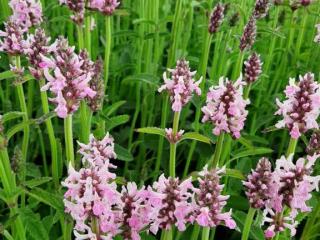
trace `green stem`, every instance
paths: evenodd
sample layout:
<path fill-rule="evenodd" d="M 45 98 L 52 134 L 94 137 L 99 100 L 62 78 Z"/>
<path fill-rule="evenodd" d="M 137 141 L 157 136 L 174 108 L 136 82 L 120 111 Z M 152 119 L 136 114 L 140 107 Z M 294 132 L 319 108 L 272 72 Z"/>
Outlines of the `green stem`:
<path fill-rule="evenodd" d="M 171 177 L 175 177 L 175 173 L 176 159 L 176 143 L 170 143 L 170 162 L 169 169 L 170 175 Z M 177 134 L 178 130 L 179 120 L 180 116 L 180 112 L 175 112 L 174 117 L 173 125 L 173 129 L 172 133 L 174 137 Z"/>
<path fill-rule="evenodd" d="M 85 42 L 85 47 L 88 52 L 89 56 L 91 56 L 91 16 L 89 15 L 85 17 L 85 36 L 84 34 Z"/>
<path fill-rule="evenodd" d="M 77 25 L 77 34 L 78 38 L 77 41 L 78 39 L 78 44 L 79 50 L 82 50 L 84 47 L 84 38 L 82 26 Z"/>
<path fill-rule="evenodd" d="M 169 229 L 171 230 L 165 230 L 164 240 L 173 240 L 173 228 Z"/>
<path fill-rule="evenodd" d="M 52 173 L 53 179 L 55 186 L 59 186 L 59 179 L 58 160 L 58 156 L 57 145 L 54 131 L 51 119 L 50 118 L 45 121 L 45 122 L 48 134 L 51 149 L 52 161 Z M 49 111 L 49 106 L 47 92 L 45 91 L 40 91 L 42 106 L 44 115 L 49 114 L 50 110 Z M 43 87 L 45 83 L 45 80 L 41 79 L 39 83 L 41 88 L 42 87 Z"/>
<path fill-rule="evenodd" d="M 209 165 L 214 168 L 218 166 L 219 164 L 219 160 L 221 156 L 225 133 L 221 133 L 218 138 L 216 145 L 215 151 L 212 157 L 210 163 L 209 161 Z"/>
<path fill-rule="evenodd" d="M 202 230 L 202 235 L 201 240 L 208 240 L 210 235 L 210 227 L 204 227 Z"/>
<path fill-rule="evenodd" d="M 292 154 L 296 153 L 295 152 L 296 147 L 297 145 L 298 139 L 296 139 L 290 138 L 290 140 L 286 155 L 288 157 Z"/>
<path fill-rule="evenodd" d="M 252 87 L 252 83 L 249 83 L 246 87 L 244 91 L 244 99 L 249 99 L 249 95 Z"/>
<path fill-rule="evenodd" d="M 313 213 L 312 213 L 311 217 L 309 217 L 305 226 L 304 227 L 301 239 L 309 239 L 308 236 L 310 236 L 311 233 L 310 230 L 314 225 L 317 218 L 318 217 L 320 216 L 320 200 L 318 197 L 318 201 L 317 206 L 313 209 Z"/>
<path fill-rule="evenodd" d="M 192 234 L 190 239 L 195 240 L 197 240 L 200 232 L 200 228 L 201 229 L 199 225 L 197 224 L 195 224 L 193 228 Z"/>
<path fill-rule="evenodd" d="M 105 56 L 104 60 L 105 64 L 104 70 L 105 76 L 104 74 L 105 85 L 106 90 L 107 88 L 109 76 L 109 64 L 110 60 L 111 44 L 111 39 L 112 41 L 111 34 L 111 16 L 106 16 L 105 19 Z"/>
<path fill-rule="evenodd" d="M 250 207 L 245 221 L 243 230 L 241 240 L 247 240 L 249 237 L 249 235 L 251 227 L 254 217 L 256 211 L 255 209 Z"/>
<path fill-rule="evenodd" d="M 242 71 L 242 66 L 244 57 L 244 53 L 241 51 L 240 50 L 238 57 L 236 64 L 236 65 L 232 74 L 232 79 L 236 79 L 240 74 Z"/>
<path fill-rule="evenodd" d="M 65 141 L 65 142 L 67 163 L 73 166 L 75 166 L 74 157 L 73 137 L 72 126 L 72 115 L 70 114 L 64 120 Z"/>

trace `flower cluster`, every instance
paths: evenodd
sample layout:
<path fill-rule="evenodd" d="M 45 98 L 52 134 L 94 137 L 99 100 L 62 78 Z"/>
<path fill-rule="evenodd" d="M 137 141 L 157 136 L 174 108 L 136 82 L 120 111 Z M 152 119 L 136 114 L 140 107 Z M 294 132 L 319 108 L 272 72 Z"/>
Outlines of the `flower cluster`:
<path fill-rule="evenodd" d="M 316 120 L 318 118 L 320 111 L 320 93 L 319 84 L 314 81 L 314 76 L 312 73 L 308 73 L 303 76 L 300 76 L 300 80 L 297 84 L 294 79 L 290 79 L 289 86 L 287 86 L 285 92 L 287 98 L 283 103 L 278 99 L 276 100 L 279 110 L 274 114 L 281 115 L 285 118 L 276 124 L 276 128 L 281 128 L 286 127 L 289 129 L 291 137 L 295 139 L 299 138 L 301 134 L 305 132 L 310 129 L 318 129 L 318 124 Z"/>
<path fill-rule="evenodd" d="M 264 209 L 264 222 L 268 224 L 265 234 L 266 238 L 271 238 L 275 236 L 277 232 L 281 232 L 286 229 L 290 229 L 292 237 L 296 232 L 295 228 L 297 224 L 295 218 L 299 212 L 310 212 L 311 208 L 307 205 L 307 201 L 311 198 L 311 192 L 318 189 L 320 178 L 320 176 L 312 176 L 313 167 L 319 155 L 308 156 L 305 158 L 300 158 L 293 164 L 293 154 L 287 158 L 283 156 L 276 161 L 276 166 L 274 171 L 271 171 L 271 164 L 267 159 L 263 158 L 259 161 L 257 168 L 248 176 L 247 181 L 243 182 L 246 189 L 246 194 L 252 207 L 257 208 Z M 285 205 L 289 209 L 285 211 L 284 210 Z"/>
<path fill-rule="evenodd" d="M 224 225 L 231 229 L 235 229 L 236 225 L 235 221 L 231 218 L 231 211 L 223 213 L 223 208 L 226 204 L 226 200 L 230 197 L 222 195 L 223 185 L 220 185 L 220 174 L 224 172 L 225 169 L 216 169 L 208 170 L 207 165 L 199 175 L 198 181 L 200 186 L 194 190 L 195 194 L 194 205 L 195 210 L 193 212 L 191 219 L 196 221 L 200 226 L 207 227 L 215 227 L 224 223 Z"/>
<path fill-rule="evenodd" d="M 219 135 L 223 132 L 230 133 L 235 138 L 240 138 L 240 132 L 243 128 L 248 112 L 245 108 L 251 101 L 243 99 L 243 85 L 245 85 L 245 82 L 243 82 L 241 77 L 234 83 L 222 77 L 219 81 L 219 86 L 211 87 L 207 95 L 206 105 L 202 109 L 204 116 L 202 120 L 204 122 L 210 121 L 214 124 L 213 135 Z"/>
<path fill-rule="evenodd" d="M 256 0 L 256 2 L 253 14 L 256 19 L 259 19 L 265 17 L 267 15 L 270 5 L 270 0 Z"/>
<path fill-rule="evenodd" d="M 251 174 L 248 175 L 247 180 L 248 181 L 243 181 L 243 185 L 245 186 L 246 190 L 246 195 L 248 199 L 251 206 L 251 207 L 260 209 L 264 207 L 266 203 L 266 201 L 270 199 L 272 193 L 271 192 L 272 185 L 273 179 L 270 161 L 266 158 L 261 158 L 255 170 L 252 170 Z"/>
<path fill-rule="evenodd" d="M 24 52 L 26 55 L 28 59 L 31 66 L 29 68 L 30 73 L 36 78 L 34 79 L 40 80 L 43 76 L 43 67 L 44 67 L 41 55 L 45 56 L 54 50 L 56 45 L 49 47 L 49 44 L 50 38 L 46 37 L 45 31 L 43 29 L 39 28 L 37 28 L 34 34 L 30 34 L 25 42 L 25 47 Z"/>
<path fill-rule="evenodd" d="M 171 128 L 167 129 L 165 129 L 166 138 L 167 138 L 170 143 L 175 143 L 179 141 L 180 141 L 181 138 L 184 132 L 184 130 L 181 130 L 175 134 L 173 133 L 173 129 Z"/>
<path fill-rule="evenodd" d="M 245 66 L 245 73 L 244 78 L 245 80 L 248 84 L 251 83 L 255 82 L 259 77 L 262 71 L 262 63 L 260 57 L 261 56 L 254 52 L 244 64 Z"/>
<path fill-rule="evenodd" d="M 60 4 L 61 4 L 65 5 L 75 14 L 71 16 L 71 18 L 76 24 L 80 25 L 83 23 L 85 11 L 85 1 L 83 0 L 59 0 Z"/>
<path fill-rule="evenodd" d="M 10 55 L 21 55 L 24 51 L 24 41 L 23 39 L 24 31 L 19 24 L 11 20 L 5 23 L 5 31 L 0 31 L 0 51 L 5 52 Z"/>
<path fill-rule="evenodd" d="M 319 131 L 315 131 L 312 135 L 307 146 L 306 150 L 307 154 L 311 155 L 316 154 L 320 154 L 320 133 Z"/>
<path fill-rule="evenodd" d="M 165 84 L 161 86 L 157 91 L 161 92 L 166 89 L 169 93 L 172 104 L 172 110 L 175 112 L 180 112 L 183 106 L 187 104 L 190 100 L 194 91 L 197 95 L 201 95 L 201 88 L 200 90 L 199 85 L 202 79 L 196 82 L 193 78 L 196 72 L 191 72 L 189 66 L 189 62 L 182 59 L 177 61 L 177 65 L 175 69 L 167 69 L 172 74 L 171 78 L 167 78 L 167 74 L 168 73 L 164 72 L 163 76 Z"/>
<path fill-rule="evenodd" d="M 317 24 L 316 26 L 317 30 L 317 34 L 314 39 L 314 42 L 319 43 L 320 43 L 320 24 Z"/>
<path fill-rule="evenodd" d="M 96 112 L 102 108 L 103 101 L 105 96 L 104 91 L 105 87 L 104 86 L 104 82 L 102 74 L 103 72 L 103 61 L 99 58 L 95 63 L 93 67 L 93 74 L 92 79 L 90 82 L 90 88 L 97 93 L 94 95 L 96 96 L 87 98 L 87 101 L 90 108 L 93 112 Z"/>
<path fill-rule="evenodd" d="M 42 21 L 42 8 L 40 0 L 10 0 L 9 4 L 12 10 L 13 14 L 10 19 L 18 25 L 25 31 L 31 27 L 36 26 L 38 26 Z"/>
<path fill-rule="evenodd" d="M 121 3 L 117 1 L 119 0 L 90 0 L 89 5 L 90 8 L 96 10 L 100 11 L 101 12 L 106 15 L 112 15 L 116 9 L 120 4 Z"/>
<path fill-rule="evenodd" d="M 111 170 L 116 168 L 109 160 L 116 158 L 113 139 L 108 133 L 102 140 L 98 140 L 91 135 L 88 144 L 79 143 L 80 147 L 79 153 L 81 154 L 84 167 L 77 171 L 70 165 L 69 170 L 69 175 L 61 184 L 68 189 L 64 196 L 65 211 L 75 220 L 74 233 L 77 240 L 84 239 L 114 239 L 118 234 L 126 240 L 140 240 L 139 233 L 144 230 L 150 231 L 155 234 L 161 229 L 169 230 L 175 225 L 179 231 L 184 231 L 188 223 L 197 223 L 202 226 L 215 226 L 224 224 L 230 228 L 235 228 L 235 223 L 231 217 L 231 211 L 223 213 L 223 209 L 226 204 L 228 197 L 221 194 L 224 185 L 219 185 L 220 175 L 224 170 L 212 170 L 208 171 L 206 167 L 199 175 L 199 188 L 194 187 L 190 178 L 183 181 L 171 177 L 167 178 L 163 175 L 151 186 L 138 188 L 135 183 L 130 182 L 123 186 L 121 191 L 117 191 L 116 176 Z"/>
<path fill-rule="evenodd" d="M 69 47 L 67 40 L 63 38 L 59 38 L 53 45 L 54 46 L 51 59 L 42 55 L 44 71 L 44 75 L 48 82 L 41 90 L 44 91 L 49 89 L 55 96 L 52 100 L 57 106 L 55 110 L 59 117 L 64 118 L 76 111 L 78 108 L 81 100 L 87 98 L 92 98 L 95 96 L 96 92 L 90 88 L 90 81 L 93 75 L 92 70 L 93 63 L 83 54 L 77 55 L 74 51 L 74 47 Z M 53 76 L 49 71 L 49 69 L 53 69 Z"/>
<path fill-rule="evenodd" d="M 257 32 L 256 22 L 256 18 L 253 16 L 251 16 L 248 23 L 245 26 L 243 34 L 240 40 L 240 45 L 239 47 L 242 52 L 246 49 L 250 49 L 253 45 L 255 41 Z"/>
<path fill-rule="evenodd" d="M 210 16 L 209 26 L 208 29 L 211 34 L 216 33 L 223 20 L 224 16 L 224 10 L 225 10 L 224 6 L 220 3 L 218 3 L 213 10 Z"/>

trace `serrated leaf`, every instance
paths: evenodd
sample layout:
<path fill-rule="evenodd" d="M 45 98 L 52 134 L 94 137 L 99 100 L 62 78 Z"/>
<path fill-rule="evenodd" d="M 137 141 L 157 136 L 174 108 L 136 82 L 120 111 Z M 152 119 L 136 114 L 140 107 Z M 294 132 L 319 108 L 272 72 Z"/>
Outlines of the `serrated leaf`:
<path fill-rule="evenodd" d="M 232 159 L 229 161 L 232 161 L 239 158 L 250 156 L 260 155 L 265 154 L 272 153 L 273 151 L 272 149 L 268 148 L 264 148 L 260 147 L 262 148 L 255 148 L 247 150 L 242 151 L 234 155 Z"/>
<path fill-rule="evenodd" d="M 59 211 L 63 211 L 64 207 L 62 199 L 62 196 L 61 196 L 51 193 L 39 188 L 34 188 L 30 191 L 29 191 L 25 189 L 23 190 L 27 193 L 26 194 L 35 199 L 41 202 L 50 206 Z"/>
<path fill-rule="evenodd" d="M 190 132 L 183 134 L 183 136 L 182 136 L 180 141 L 188 139 L 193 140 L 200 141 L 198 142 L 203 142 L 208 144 L 212 143 L 211 142 L 210 138 L 207 137 L 196 132 Z"/>
<path fill-rule="evenodd" d="M 114 148 L 116 155 L 117 153 L 117 159 L 124 161 L 131 161 L 133 160 L 133 156 L 132 155 L 128 150 L 117 144 L 116 143 Z"/>
<path fill-rule="evenodd" d="M 34 240 L 49 240 L 49 237 L 47 232 L 43 224 L 39 218 L 39 216 L 31 211 L 31 210 L 27 208 L 22 208 L 24 209 L 19 209 L 19 214 L 24 225 L 26 230 L 29 234 Z"/>
<path fill-rule="evenodd" d="M 106 120 L 106 127 L 108 131 L 109 131 L 116 127 L 120 125 L 122 125 L 128 122 L 130 118 L 130 116 L 128 115 L 120 115 L 118 116 L 112 117 Z"/>
<path fill-rule="evenodd" d="M 136 129 L 137 132 L 151 134 L 159 135 L 164 137 L 166 136 L 165 131 L 165 130 L 160 128 L 154 127 L 144 127 L 146 128 L 142 128 Z"/>
<path fill-rule="evenodd" d="M 30 188 L 34 188 L 35 187 L 43 184 L 48 182 L 52 180 L 52 178 L 50 177 L 40 177 L 42 178 L 37 178 L 24 182 L 24 185 Z"/>

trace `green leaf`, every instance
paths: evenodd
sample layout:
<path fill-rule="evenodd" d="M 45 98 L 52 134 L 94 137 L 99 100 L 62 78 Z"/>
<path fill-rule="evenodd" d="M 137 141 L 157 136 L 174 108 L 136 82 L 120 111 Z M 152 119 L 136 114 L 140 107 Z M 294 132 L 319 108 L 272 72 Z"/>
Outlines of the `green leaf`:
<path fill-rule="evenodd" d="M 30 188 L 34 188 L 35 187 L 43 184 L 48 182 L 52 180 L 52 178 L 50 177 L 40 177 L 42 178 L 37 178 L 24 182 L 24 185 Z"/>
<path fill-rule="evenodd" d="M 242 151 L 234 155 L 234 157 L 229 161 L 232 161 L 236 159 L 245 157 L 250 156 L 261 155 L 271 153 L 273 152 L 273 150 L 269 148 L 257 147 L 259 148 L 255 148 Z"/>
<path fill-rule="evenodd" d="M 17 124 L 13 126 L 13 127 L 8 130 L 7 134 L 6 134 L 8 142 L 16 133 L 17 133 L 24 130 L 25 127 L 29 125 L 34 124 L 34 121 L 32 120 L 28 120 L 28 121 Z"/>
<path fill-rule="evenodd" d="M 200 142 L 204 142 L 205 143 L 210 144 L 211 142 L 210 138 L 207 137 L 196 132 L 190 132 L 183 134 L 183 135 L 180 141 L 188 139 L 195 140 Z"/>
<path fill-rule="evenodd" d="M 158 88 L 159 77 L 155 76 L 156 75 L 146 74 L 136 74 L 138 75 L 133 75 L 126 78 L 122 81 L 123 84 L 138 83 L 142 83 L 149 84 L 157 88 Z"/>
<path fill-rule="evenodd" d="M 142 128 L 136 129 L 137 132 L 151 134 L 159 135 L 164 137 L 166 136 L 165 131 L 165 130 L 160 128 L 154 127 L 144 127 L 146 128 Z"/>
<path fill-rule="evenodd" d="M 124 161 L 131 161 L 133 160 L 133 156 L 132 155 L 128 150 L 117 144 L 115 144 L 115 152 L 117 155 L 117 159 Z"/>
<path fill-rule="evenodd" d="M 38 214 L 33 213 L 31 209 L 25 208 L 21 209 L 19 209 L 19 214 L 24 225 L 26 230 L 29 234 L 34 240 L 49 240 L 49 237 L 47 231 L 39 217 Z"/>
<path fill-rule="evenodd" d="M 117 111 L 120 107 L 126 103 L 126 101 L 119 101 L 115 103 L 110 106 L 109 106 L 103 111 L 106 116 L 108 117 L 113 113 Z"/>
<path fill-rule="evenodd" d="M 62 200 L 62 196 L 61 196 L 51 193 L 39 188 L 34 188 L 30 191 L 29 191 L 25 189 L 23 190 L 27 193 L 26 194 L 35 199 L 41 202 L 50 206 L 59 211 L 63 211 L 64 209 L 63 201 Z"/>
<path fill-rule="evenodd" d="M 128 115 L 120 115 L 118 116 L 112 117 L 106 120 L 106 127 L 108 131 L 109 131 L 116 127 L 120 125 L 122 125 L 128 122 L 130 118 L 130 116 Z"/>
<path fill-rule="evenodd" d="M 237 227 L 239 227 L 242 233 L 243 226 L 244 228 L 244 223 L 246 218 L 246 214 L 244 212 L 240 211 L 234 211 L 232 215 L 233 219 L 236 221 L 237 225 Z M 265 240 L 263 230 L 259 227 L 252 225 L 251 227 L 250 234 L 250 238 L 256 240 Z"/>
<path fill-rule="evenodd" d="M 0 74 L 0 80 L 3 80 L 13 78 L 17 76 L 11 71 L 6 71 L 1 73 Z"/>
<path fill-rule="evenodd" d="M 238 170 L 234 169 L 226 169 L 226 176 L 227 176 L 235 178 L 242 180 L 245 180 L 245 176 Z"/>
<path fill-rule="evenodd" d="M 13 112 L 9 112 L 3 115 L 2 118 L 2 122 L 4 123 L 11 120 L 21 117 L 22 117 L 26 114 L 24 112 L 20 112 L 14 111 Z"/>

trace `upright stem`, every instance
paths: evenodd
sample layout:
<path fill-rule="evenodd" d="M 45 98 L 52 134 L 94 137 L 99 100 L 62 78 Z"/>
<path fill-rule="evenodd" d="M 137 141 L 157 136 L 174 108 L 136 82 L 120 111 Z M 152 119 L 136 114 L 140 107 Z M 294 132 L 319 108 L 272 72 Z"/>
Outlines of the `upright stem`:
<path fill-rule="evenodd" d="M 171 230 L 165 230 L 164 236 L 164 240 L 173 240 L 173 228 L 169 229 Z"/>
<path fill-rule="evenodd" d="M 245 54 L 241 51 L 240 50 L 238 57 L 236 64 L 236 65 L 232 74 L 232 79 L 236 79 L 240 74 L 242 71 L 242 67 L 244 55 Z"/>
<path fill-rule="evenodd" d="M 246 220 L 245 221 L 243 230 L 241 240 L 247 240 L 249 237 L 249 235 L 251 227 L 254 217 L 256 211 L 255 209 L 250 207 L 246 217 Z"/>
<path fill-rule="evenodd" d="M 171 177 L 175 177 L 175 173 L 176 155 L 176 143 L 170 143 L 170 162 L 169 169 L 170 175 Z M 178 130 L 179 120 L 180 116 L 180 112 L 175 112 L 174 116 L 173 127 L 173 136 L 175 136 L 177 134 Z"/>
<path fill-rule="evenodd" d="M 298 139 L 296 139 L 290 138 L 290 140 L 286 155 L 288 157 L 292 154 L 296 153 L 295 152 L 296 147 L 297 145 Z"/>
<path fill-rule="evenodd" d="M 210 235 L 210 227 L 204 227 L 202 230 L 202 235 L 201 240 L 208 240 Z"/>
<path fill-rule="evenodd" d="M 73 166 L 75 166 L 74 157 L 73 137 L 72 126 L 72 116 L 70 113 L 64 120 L 65 141 L 65 142 L 67 163 Z"/>
<path fill-rule="evenodd" d="M 218 138 L 218 142 L 217 140 L 215 151 L 213 155 L 209 164 L 210 165 L 214 168 L 218 166 L 219 164 L 219 160 L 221 156 L 225 133 L 221 133 Z"/>
<path fill-rule="evenodd" d="M 26 171 L 25 172 L 25 167 L 27 160 L 27 156 L 29 141 L 29 133 L 28 116 L 28 112 L 24 94 L 23 85 L 19 83 L 16 88 L 17 90 L 18 96 L 21 112 L 25 113 L 23 116 L 23 122 L 26 124 L 24 128 L 23 138 L 22 145 L 22 152 L 23 160 L 22 165 L 24 166 L 22 172 L 22 181 L 26 180 L 25 179 Z M 20 56 L 16 56 L 16 66 L 18 69 L 21 68 Z M 25 204 L 25 194 L 21 194 L 22 200 L 22 206 L 26 205 Z"/>
<path fill-rule="evenodd" d="M 244 90 L 244 99 L 249 99 L 249 95 L 251 90 L 252 84 L 253 83 L 249 83 Z"/>
<path fill-rule="evenodd" d="M 105 64 L 104 71 L 105 75 L 104 76 L 105 84 L 105 88 L 107 88 L 109 75 L 109 64 L 110 60 L 111 44 L 111 39 L 112 41 L 111 34 L 111 16 L 106 16 L 105 19 L 105 58 L 104 60 Z"/>
<path fill-rule="evenodd" d="M 49 138 L 51 150 L 52 158 L 52 174 L 55 186 L 59 186 L 59 177 L 58 164 L 58 160 L 57 145 L 53 127 L 51 119 L 47 119 L 45 122 Z M 40 91 L 42 105 L 43 111 L 44 114 L 48 114 L 50 110 L 49 109 L 48 99 L 46 91 Z M 44 86 L 45 82 L 42 78 L 39 83 L 40 87 Z"/>

